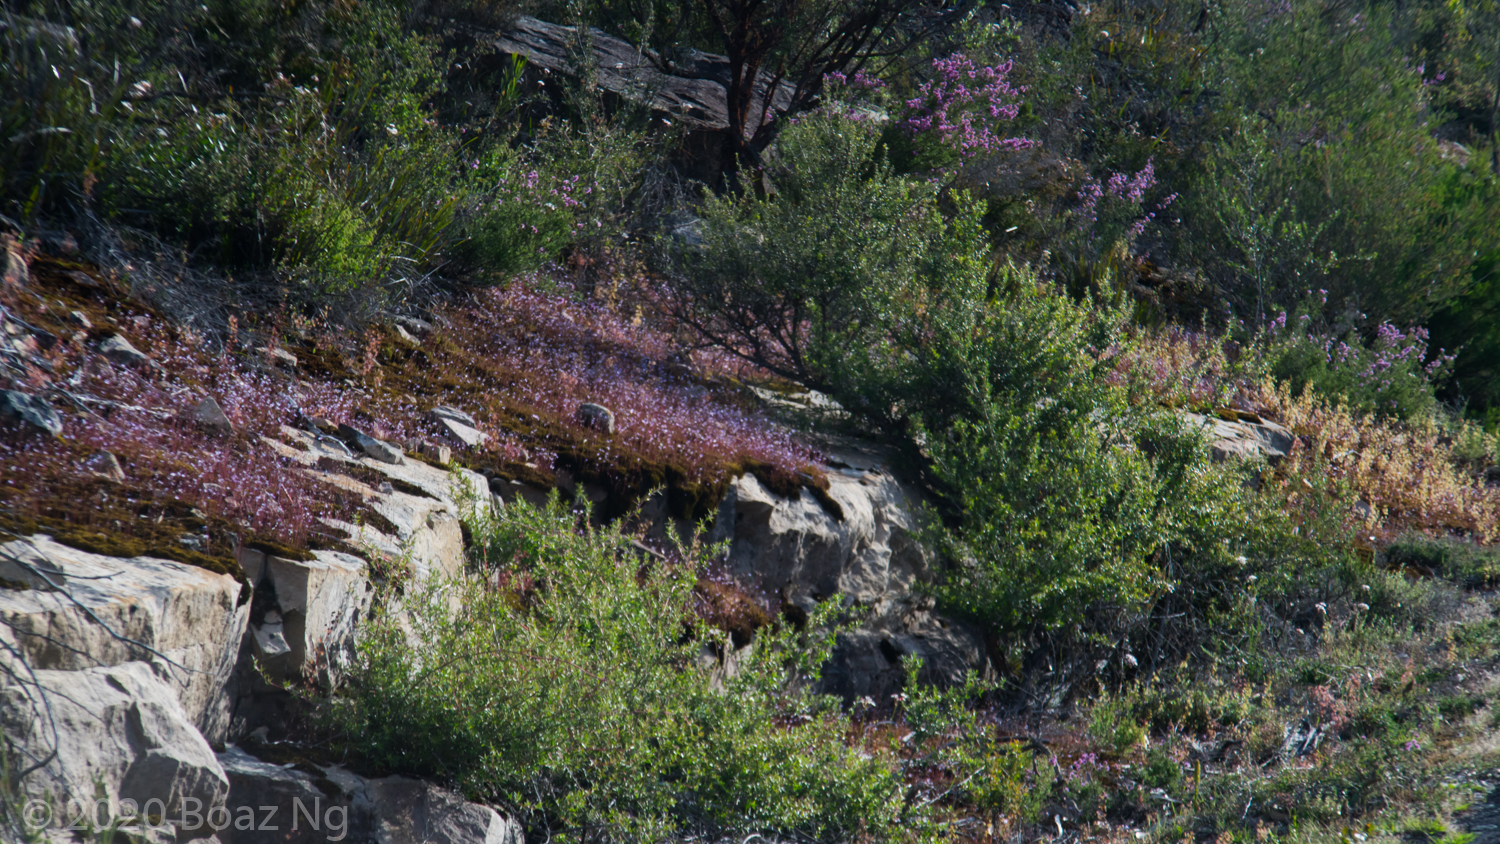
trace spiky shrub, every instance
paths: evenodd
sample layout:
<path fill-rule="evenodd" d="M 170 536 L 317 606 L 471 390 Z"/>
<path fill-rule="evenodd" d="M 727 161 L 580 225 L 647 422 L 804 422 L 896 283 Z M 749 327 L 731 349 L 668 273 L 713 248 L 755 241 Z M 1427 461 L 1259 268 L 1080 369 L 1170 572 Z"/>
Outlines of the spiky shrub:
<path fill-rule="evenodd" d="M 335 701 L 331 714 L 359 755 L 390 770 L 456 780 L 468 793 L 505 804 L 533 825 L 578 840 L 656 840 L 679 832 L 720 837 L 760 832 L 820 839 L 892 836 L 899 803 L 897 778 L 887 764 L 856 755 L 842 740 L 848 723 L 835 704 L 805 691 L 832 643 L 828 634 L 805 639 L 790 629 L 764 628 L 732 672 L 703 666 L 704 654 L 725 647 L 724 637 L 703 629 L 691 615 L 694 569 L 708 562 L 706 549 L 688 549 L 680 567 L 643 560 L 617 528 L 579 533 L 575 514 L 517 504 L 499 520 L 467 518 L 475 538 L 475 574 L 394 602 L 367 625 L 349 694 Z"/>

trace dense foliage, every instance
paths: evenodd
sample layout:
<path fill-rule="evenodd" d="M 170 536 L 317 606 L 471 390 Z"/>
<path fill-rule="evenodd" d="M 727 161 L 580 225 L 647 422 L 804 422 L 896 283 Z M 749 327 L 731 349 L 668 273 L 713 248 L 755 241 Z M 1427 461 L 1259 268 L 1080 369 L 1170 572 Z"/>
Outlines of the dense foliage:
<path fill-rule="evenodd" d="M 714 836 L 772 833 L 839 841 L 853 834 L 889 836 L 902 814 L 898 782 L 886 765 L 857 753 L 842 740 L 849 723 L 834 702 L 806 691 L 832 643 L 832 632 L 764 629 L 751 650 L 733 654 L 726 634 L 695 622 L 692 585 L 713 550 L 692 548 L 675 564 L 643 558 L 619 528 L 578 532 L 577 517 L 555 502 L 550 508 L 511 507 L 501 519 L 467 517 L 475 538 L 474 572 L 457 582 L 417 584 L 368 626 L 350 693 L 336 701 L 333 717 L 354 750 L 373 765 L 457 781 L 466 791 L 518 810 L 537 827 L 557 825 L 580 840 L 653 840 L 681 833 Z"/>
<path fill-rule="evenodd" d="M 433 403 L 463 405 L 490 440 L 457 456 L 499 478 L 606 490 L 591 514 L 517 504 L 497 519 L 467 514 L 471 567 L 453 582 L 387 584 L 344 688 L 307 690 L 329 742 L 374 769 L 438 778 L 519 815 L 537 840 L 788 839 L 1106 837 L 1128 826 L 1159 841 L 1442 839 L 1461 744 L 1482 726 L 1500 646 L 1492 611 L 1500 521 L 1500 125 L 1500 11 L 1493 0 L 1016 3 L 883 0 L 509 2 L 33 0 L 0 11 L 0 317 L 49 343 L 4 346 L 5 386 L 116 412 L 67 414 L 63 438 L 0 441 L 0 450 L 39 470 L 6 482 L 5 524 L 68 522 L 76 491 L 101 492 L 103 481 L 57 483 L 102 448 L 126 459 L 133 493 L 207 511 L 215 555 L 234 547 L 228 518 L 302 537 L 315 529 L 311 487 L 256 439 L 317 413 L 402 443 L 431 433 Z M 748 649 L 704 617 L 693 593 L 716 551 L 691 545 L 661 557 L 609 522 L 661 485 L 678 517 L 709 517 L 734 473 L 767 474 L 781 493 L 826 484 L 815 448 L 760 417 L 760 396 L 808 389 L 833 399 L 819 425 L 887 443 L 927 498 L 920 537 L 933 561 L 917 604 L 979 631 L 995 680 L 930 689 L 910 656 L 906 692 L 841 708 L 810 692 L 850 608 L 830 595 L 810 620 L 768 604 Z M 624 36 L 654 70 L 672 72 L 721 51 L 725 132 L 602 90 L 588 60 L 591 39 Z M 543 71 L 497 51 L 490 34 L 524 11 L 570 25 L 567 72 Z M 1214 462 L 1207 434 L 1216 421 L 1284 423 L 1285 455 Z M 240 431 L 219 441 L 164 420 L 201 392 L 218 395 Z M 91 510 L 77 523 L 171 548 L 177 523 Z M 90 365 L 105 334 L 133 337 L 163 364 L 143 371 Z M 265 374 L 282 345 L 303 359 L 296 392 Z M 610 405 L 615 431 L 581 424 L 583 401 Z M 243 477 L 292 502 L 233 497 Z M 205 456 L 197 477 L 165 450 Z"/>

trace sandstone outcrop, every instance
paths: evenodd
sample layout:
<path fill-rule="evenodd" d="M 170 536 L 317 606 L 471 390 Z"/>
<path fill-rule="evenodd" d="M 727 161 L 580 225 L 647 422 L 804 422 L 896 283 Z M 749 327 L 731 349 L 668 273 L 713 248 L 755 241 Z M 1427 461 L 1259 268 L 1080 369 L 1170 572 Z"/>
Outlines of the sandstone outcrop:
<path fill-rule="evenodd" d="M 728 127 L 726 91 L 730 81 L 730 64 L 727 57 L 690 50 L 669 58 L 641 50 L 622 39 L 593 28 L 588 35 L 594 78 L 600 87 L 613 94 L 643 103 L 655 111 L 694 130 L 719 131 Z M 500 52 L 523 56 L 529 63 L 550 73 L 575 74 L 576 63 L 573 53 L 579 41 L 575 28 L 543 21 L 527 16 L 519 16 L 511 28 L 495 37 L 494 44 Z M 784 108 L 791 102 L 791 86 L 782 83 L 775 92 L 774 107 Z M 762 73 L 755 100 L 763 102 L 771 82 L 769 75 Z"/>
<path fill-rule="evenodd" d="M 278 807 L 274 812 L 260 811 L 244 829 L 230 825 L 216 832 L 221 844 L 321 844 L 332 839 L 383 844 L 523 844 L 520 827 L 488 807 L 466 801 L 459 795 L 426 782 L 400 777 L 366 779 L 338 766 L 320 766 L 310 763 L 280 765 L 262 761 L 239 747 L 229 746 L 218 757 L 230 781 L 228 806 Z"/>
<path fill-rule="evenodd" d="M 867 695 L 882 703 L 901 688 L 905 678 L 904 657 L 922 658 L 924 679 L 948 683 L 960 681 L 971 670 L 986 676 L 991 670 L 981 636 L 962 625 L 934 615 L 931 602 L 913 591 L 917 583 L 932 576 L 930 561 L 918 540 L 921 496 L 892 475 L 889 456 L 874 446 L 843 439 L 819 443 L 828 454 L 829 495 L 841 512 L 834 512 L 804 489 L 792 500 L 767 491 L 751 474 L 734 480 L 720 509 L 711 541 L 729 541 L 728 573 L 780 604 L 788 614 L 808 614 L 824 601 L 839 600 L 862 618 L 852 629 L 840 634 L 830 664 L 824 667 L 823 690 L 848 700 Z"/>
<path fill-rule="evenodd" d="M 489 809 L 411 779 L 366 780 L 334 768 L 312 777 L 210 749 L 268 724 L 279 729 L 290 699 L 279 683 L 337 683 L 352 654 L 358 625 L 373 599 L 372 568 L 362 556 L 331 550 L 295 552 L 263 543 L 243 545 L 237 555 L 246 580 L 165 559 L 111 557 L 80 550 L 39 534 L 0 544 L 0 727 L 12 748 L 9 765 L 22 794 L 56 806 L 51 829 L 84 809 L 80 801 L 104 800 L 103 814 L 117 819 L 153 800 L 161 801 L 157 826 L 147 830 L 147 840 L 283 841 L 208 822 L 210 809 L 232 810 L 259 798 L 252 782 L 274 782 L 284 796 L 321 799 L 323 813 L 333 804 L 324 790 L 338 781 L 348 797 L 351 841 L 511 844 L 521 841 L 515 825 Z M 465 548 L 453 481 L 469 484 L 475 508 L 493 507 L 484 477 L 461 470 L 450 472 L 413 459 L 393 464 L 339 447 L 336 439 L 286 427 L 283 441 L 264 439 L 262 443 L 329 482 L 361 497 L 381 516 L 380 529 L 330 521 L 350 534 L 350 546 L 386 566 L 404 566 L 412 577 L 451 576 L 462 569 Z"/>
<path fill-rule="evenodd" d="M 248 616 L 248 594 L 236 578 L 180 563 L 146 557 L 112 558 L 65 546 L 40 535 L 0 544 L 0 578 L 29 586 L 24 589 L 0 589 L 0 642 L 33 669 L 68 672 L 135 662 L 150 663 L 173 693 L 189 721 L 212 741 L 222 740 L 228 724 L 229 701 L 224 689 L 234 668 Z"/>
<path fill-rule="evenodd" d="M 1185 413 L 1184 417 L 1191 423 L 1203 427 L 1210 443 L 1210 448 L 1213 459 L 1220 462 L 1232 458 L 1264 458 L 1273 463 L 1285 457 L 1294 445 L 1295 437 L 1290 430 L 1278 424 L 1252 417 L 1230 420 L 1193 413 Z"/>

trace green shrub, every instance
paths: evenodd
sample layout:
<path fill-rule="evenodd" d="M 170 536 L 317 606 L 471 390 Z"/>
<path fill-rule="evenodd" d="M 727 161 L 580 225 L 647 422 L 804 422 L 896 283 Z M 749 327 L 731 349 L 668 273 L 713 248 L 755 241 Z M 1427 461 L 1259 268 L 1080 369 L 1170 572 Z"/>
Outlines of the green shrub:
<path fill-rule="evenodd" d="M 1429 356 L 1426 330 L 1416 326 L 1404 332 L 1389 323 L 1379 324 L 1368 341 L 1352 328 L 1331 326 L 1313 314 L 1301 309 L 1290 317 L 1285 310 L 1269 323 L 1255 341 L 1256 364 L 1275 379 L 1287 383 L 1295 395 L 1309 389 L 1334 401 L 1341 401 L 1357 413 L 1411 420 L 1426 418 L 1436 408 L 1435 386 L 1450 368 L 1454 357 L 1439 351 Z"/>
<path fill-rule="evenodd" d="M 505 275 L 537 269 L 553 258 L 576 237 L 586 190 L 591 191 L 593 185 L 579 185 L 577 179 L 567 180 L 556 177 L 551 169 L 530 169 L 517 151 L 498 146 L 474 162 L 475 169 L 470 181 L 484 194 L 464 223 L 466 238 L 464 250 L 474 263 L 485 270 Z"/>
<path fill-rule="evenodd" d="M 1465 540 L 1446 537 L 1432 537 L 1418 533 L 1407 533 L 1397 538 L 1386 550 L 1386 559 L 1392 567 L 1403 568 L 1410 567 L 1467 588 L 1489 588 L 1500 579 L 1500 548 L 1479 545 Z"/>
<path fill-rule="evenodd" d="M 951 554 L 966 562 L 938 592 L 948 606 L 1005 631 L 1068 629 L 1105 615 L 1137 613 L 1174 584 L 1173 571 L 1229 559 L 1225 542 L 1244 522 L 1243 495 L 1231 473 L 1209 467 L 1204 444 L 1180 419 L 1130 404 L 1127 390 L 1107 382 L 1104 349 L 1117 334 L 1122 314 L 1108 308 L 1097 312 L 1040 288 L 1022 273 L 1012 294 L 982 304 L 972 329 L 942 335 L 935 351 L 962 380 L 964 403 L 953 411 L 947 429 L 928 422 L 933 471 L 954 493 L 961 524 L 948 541 Z"/>
<path fill-rule="evenodd" d="M 391 604 L 367 625 L 349 691 L 334 701 L 332 717 L 358 755 L 386 769 L 456 781 L 468 793 L 504 804 L 569 839 L 638 840 L 688 833 L 719 837 L 762 832 L 822 839 L 893 835 L 900 783 L 887 763 L 858 755 L 843 742 L 848 723 L 832 701 L 805 692 L 831 647 L 831 633 L 805 638 L 788 628 L 762 628 L 751 650 L 734 655 L 736 670 L 703 665 L 704 654 L 725 648 L 726 639 L 694 621 L 690 608 L 695 566 L 708 561 L 704 549 L 690 550 L 681 568 L 643 560 L 617 529 L 578 533 L 576 517 L 555 504 L 544 510 L 516 504 L 499 520 L 468 518 L 476 543 L 476 574 L 448 583 L 431 585 Z"/>
<path fill-rule="evenodd" d="M 1223 52 L 1218 58 L 1234 128 L 1205 160 L 1211 163 L 1197 191 L 1185 191 L 1184 219 L 1197 248 L 1181 256 L 1204 264 L 1213 279 L 1242 304 L 1242 313 L 1264 320 L 1319 288 L 1328 290 L 1328 313 L 1363 312 L 1373 321 L 1418 322 L 1472 283 L 1469 271 L 1480 251 L 1492 247 L 1493 209 L 1485 199 L 1477 166 L 1456 164 L 1432 137 L 1430 90 L 1421 67 L 1391 43 L 1403 13 L 1386 6 L 1296 0 L 1277 9 L 1225 8 L 1219 30 Z"/>
<path fill-rule="evenodd" d="M 947 222 L 939 210 L 937 189 L 929 183 L 896 175 L 879 154 L 879 126 L 841 114 L 822 112 L 804 116 L 784 130 L 767 164 L 776 190 L 770 197 L 705 197 L 697 243 L 664 242 L 680 297 L 675 304 L 677 315 L 707 339 L 783 377 L 829 392 L 861 414 L 884 420 L 889 413 L 892 384 L 900 379 L 892 369 L 909 350 L 900 344 L 924 329 L 918 316 L 935 293 L 952 283 L 982 285 L 988 261 L 971 212 Z"/>
<path fill-rule="evenodd" d="M 1133 715 L 1132 708 L 1127 701 L 1109 695 L 1105 695 L 1094 701 L 1089 711 L 1086 733 L 1095 743 L 1117 756 L 1123 756 L 1141 744 L 1147 735 L 1145 728 Z"/>

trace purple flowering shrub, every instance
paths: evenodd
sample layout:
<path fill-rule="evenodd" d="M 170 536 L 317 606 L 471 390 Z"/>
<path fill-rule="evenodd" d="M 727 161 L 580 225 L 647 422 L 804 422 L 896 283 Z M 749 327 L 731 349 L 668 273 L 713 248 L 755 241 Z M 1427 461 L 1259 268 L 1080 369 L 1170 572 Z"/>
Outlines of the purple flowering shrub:
<path fill-rule="evenodd" d="M 0 488 L 0 506 L 11 517 L 141 538 L 157 532 L 151 521 L 165 511 L 194 509 L 212 529 L 205 530 L 203 550 L 213 555 L 233 556 L 234 542 L 258 534 L 288 545 L 305 545 L 319 530 L 318 517 L 331 515 L 351 521 L 359 503 L 303 471 L 259 439 L 278 436 L 280 425 L 292 422 L 298 412 L 342 418 L 352 417 L 351 398 L 329 385 L 308 385 L 299 398 L 282 375 L 230 354 L 207 352 L 145 316 L 130 321 L 129 340 L 162 367 L 134 367 L 111 363 L 79 342 L 57 349 L 55 364 L 66 382 L 30 385 L 63 411 L 64 429 L 60 437 L 0 436 L 0 464 L 10 467 Z M 193 408 L 206 396 L 213 396 L 236 428 L 232 433 L 210 431 L 192 421 Z M 100 452 L 115 454 L 126 476 L 120 483 L 105 483 L 98 477 Z"/>
<path fill-rule="evenodd" d="M 750 460 L 794 471 L 816 461 L 815 453 L 789 433 L 746 411 L 709 386 L 708 378 L 745 375 L 741 365 L 723 353 L 709 350 L 685 352 L 669 333 L 632 322 L 597 301 L 580 302 L 559 293 L 543 292 L 530 280 L 480 293 L 473 306 L 451 312 L 447 337 L 454 341 L 432 356 L 438 369 L 461 366 L 504 388 L 478 401 L 491 408 L 490 418 L 517 420 L 494 428 L 500 448 L 523 446 L 541 467 L 551 469 L 561 450 L 598 467 L 672 466 L 686 483 L 721 482 L 732 467 Z M 577 407 L 584 402 L 602 404 L 614 412 L 616 432 L 610 436 L 588 428 L 577 417 Z"/>
<path fill-rule="evenodd" d="M 1175 202 L 1177 194 L 1170 194 L 1147 210 L 1146 195 L 1157 183 L 1153 161 L 1149 160 L 1136 174 L 1114 172 L 1102 180 L 1089 175 L 1077 192 L 1077 216 L 1079 228 L 1090 242 L 1102 242 L 1108 247 L 1120 239 L 1131 245 L 1152 221 Z"/>
<path fill-rule="evenodd" d="M 1289 384 L 1295 394 L 1309 388 L 1328 398 L 1342 397 L 1352 411 L 1383 417 L 1413 419 L 1431 412 L 1435 405 L 1434 383 L 1450 372 L 1455 357 L 1442 349 L 1430 353 L 1427 330 L 1417 325 L 1404 331 L 1386 321 L 1379 324 L 1368 338 L 1353 330 L 1340 331 L 1324 325 L 1307 312 L 1289 315 L 1284 311 L 1268 324 L 1259 340 L 1261 361 L 1270 375 Z"/>
<path fill-rule="evenodd" d="M 928 135 L 938 144 L 952 151 L 962 160 L 983 154 L 1028 148 L 1036 144 L 1032 140 L 1008 136 L 998 128 L 1018 117 L 1020 110 L 1019 98 L 1026 91 L 1025 87 L 1012 85 L 1008 78 L 1015 64 L 1009 60 L 996 66 L 979 66 L 960 52 L 932 60 L 933 77 L 919 84 L 915 96 L 906 100 L 902 126 L 911 135 Z"/>
<path fill-rule="evenodd" d="M 882 138 L 888 156 L 898 172 L 944 171 L 981 156 L 1030 148 L 1037 142 L 1013 135 L 1005 128 L 1018 117 L 1025 88 L 1011 84 L 1009 77 L 1015 65 L 1009 61 L 993 66 L 981 66 L 960 52 L 933 60 L 931 76 L 917 84 L 912 96 L 902 99 L 883 81 L 859 71 L 852 75 L 833 73 L 824 78 L 828 100 L 819 111 L 855 121 L 868 120 L 883 112 L 892 115 Z"/>
<path fill-rule="evenodd" d="M 471 161 L 471 178 L 476 184 L 477 199 L 467 211 L 466 252 L 469 259 L 484 269 L 504 275 L 539 269 L 575 240 L 592 223 L 594 228 L 602 225 L 598 219 L 589 219 L 590 203 L 596 192 L 596 185 L 584 182 L 580 175 L 560 175 L 491 155 L 488 159 Z"/>
<path fill-rule="evenodd" d="M 177 543 L 151 520 L 164 508 L 190 512 L 209 525 L 205 552 L 232 557 L 235 543 L 256 534 L 298 547 L 332 532 L 319 519 L 356 520 L 363 502 L 316 477 L 266 443 L 302 417 L 322 417 L 404 446 L 440 433 L 426 412 L 435 404 L 456 405 L 472 413 L 490 440 L 476 452 L 459 449 L 458 458 L 471 465 L 530 464 L 545 476 L 564 465 L 574 472 L 633 477 L 642 484 L 715 489 L 740 470 L 769 470 L 789 477 L 817 475 L 815 451 L 711 386 L 713 379 L 746 375 L 742 365 L 715 351 L 683 352 L 669 333 L 632 322 L 599 302 L 582 302 L 519 281 L 443 312 L 444 325 L 415 349 L 374 328 L 354 344 L 324 335 L 292 348 L 302 363 L 300 378 L 275 369 L 261 351 L 244 349 L 231 337 L 228 350 L 208 350 L 186 334 L 150 316 L 125 316 L 120 331 L 156 364 L 132 366 L 111 362 L 94 348 L 99 338 L 57 344 L 50 356 L 57 375 L 37 377 L 26 389 L 46 396 L 64 415 L 63 435 L 55 438 L 10 430 L 0 435 L 0 515 L 112 535 L 147 537 L 147 548 Z M 210 395 L 235 427 L 233 432 L 217 432 L 193 422 L 193 408 Z M 585 426 L 576 411 L 584 401 L 602 404 L 614 411 L 614 435 Z M 100 452 L 115 454 L 126 474 L 123 483 L 100 479 Z M 46 317 L 28 313 L 32 325 Z"/>

